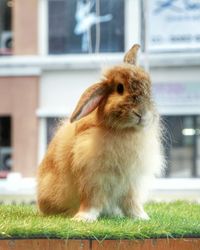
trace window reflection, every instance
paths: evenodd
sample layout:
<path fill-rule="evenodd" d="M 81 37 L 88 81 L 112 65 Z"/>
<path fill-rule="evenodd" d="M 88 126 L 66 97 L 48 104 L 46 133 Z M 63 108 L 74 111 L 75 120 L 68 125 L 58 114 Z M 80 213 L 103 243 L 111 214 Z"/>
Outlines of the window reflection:
<path fill-rule="evenodd" d="M 49 54 L 83 53 L 104 52 L 120 52 L 124 51 L 124 0 L 114 1 L 116 0 L 71 0 L 48 0 L 49 14 Z"/>

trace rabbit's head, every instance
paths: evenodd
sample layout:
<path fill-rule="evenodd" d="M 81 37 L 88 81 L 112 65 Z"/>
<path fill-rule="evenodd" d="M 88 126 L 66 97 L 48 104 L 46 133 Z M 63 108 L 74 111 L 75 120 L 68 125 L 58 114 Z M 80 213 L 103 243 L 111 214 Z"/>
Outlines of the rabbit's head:
<path fill-rule="evenodd" d="M 134 45 L 126 54 L 124 58 L 124 63 L 107 70 L 102 81 L 93 85 L 86 90 L 81 97 L 77 106 L 71 118 L 71 122 L 78 120 L 87 115 L 98 107 L 97 112 L 98 124 L 118 129 L 129 128 L 141 128 L 151 123 L 156 114 L 151 95 L 151 82 L 148 74 L 140 67 L 135 65 L 137 52 L 139 48 L 139 45 Z"/>

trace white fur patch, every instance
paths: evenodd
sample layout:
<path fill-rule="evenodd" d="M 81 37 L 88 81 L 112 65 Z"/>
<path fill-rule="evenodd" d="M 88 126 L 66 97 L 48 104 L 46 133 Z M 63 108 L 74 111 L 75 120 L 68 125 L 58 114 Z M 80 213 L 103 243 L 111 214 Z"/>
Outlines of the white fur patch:
<path fill-rule="evenodd" d="M 79 184 L 79 193 L 86 186 L 89 194 L 95 186 L 95 195 L 91 198 L 92 204 L 97 204 L 102 206 L 102 212 L 108 215 L 119 215 L 115 212 L 115 208 L 119 206 L 124 214 L 126 210 L 128 211 L 131 207 L 122 207 L 124 197 L 128 194 L 129 190 L 132 190 L 132 198 L 130 193 L 128 199 L 132 199 L 133 204 L 141 206 L 145 201 L 153 179 L 155 174 L 159 174 L 162 168 L 162 153 L 160 145 L 159 130 L 159 124 L 156 122 L 149 126 L 137 131 L 134 133 L 130 133 L 122 130 L 121 134 L 99 128 L 92 128 L 83 133 L 77 138 L 73 148 L 73 166 L 72 170 L 75 172 L 83 170 L 84 175 L 81 176 Z M 77 213 L 73 219 L 80 221 L 95 221 L 100 214 L 95 210 Z M 148 219 L 148 215 L 143 211 L 136 211 L 127 216 L 143 219 Z"/>
<path fill-rule="evenodd" d="M 87 211 L 81 211 L 76 214 L 72 219 L 72 220 L 86 222 L 92 222 L 96 220 L 97 220 L 98 216 L 99 216 L 99 212 L 98 210 L 94 208 L 91 208 Z"/>
<path fill-rule="evenodd" d="M 141 211 L 138 213 L 138 212 L 134 214 L 134 216 L 136 219 L 145 220 L 149 220 L 150 219 L 147 213 L 143 210 Z"/>

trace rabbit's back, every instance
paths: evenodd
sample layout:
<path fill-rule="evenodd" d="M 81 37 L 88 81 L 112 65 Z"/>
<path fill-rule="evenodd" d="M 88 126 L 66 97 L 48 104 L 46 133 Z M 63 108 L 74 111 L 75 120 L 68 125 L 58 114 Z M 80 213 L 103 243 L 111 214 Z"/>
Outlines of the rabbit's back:
<path fill-rule="evenodd" d="M 58 130 L 55 136 L 51 142 L 49 146 L 46 154 L 43 160 L 38 169 L 37 182 L 38 205 L 41 212 L 45 214 L 57 213 L 64 212 L 67 214 L 74 214 L 78 208 L 79 204 L 78 196 L 74 178 L 71 172 L 72 156 L 71 154 L 72 150 L 72 146 L 75 134 L 75 127 L 70 123 L 64 123 Z"/>

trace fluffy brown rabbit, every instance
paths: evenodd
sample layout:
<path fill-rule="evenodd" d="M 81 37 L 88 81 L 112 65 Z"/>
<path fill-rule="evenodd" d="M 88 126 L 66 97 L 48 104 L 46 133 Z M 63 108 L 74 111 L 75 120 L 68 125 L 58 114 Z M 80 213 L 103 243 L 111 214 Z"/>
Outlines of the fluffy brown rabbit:
<path fill-rule="evenodd" d="M 161 170 L 162 162 L 162 152 L 160 140 L 160 133 L 159 116 L 152 100 L 150 76 L 143 69 L 135 65 L 136 57 L 139 45 L 134 45 L 125 56 L 123 64 L 111 68 L 106 71 L 102 80 L 88 88 L 82 95 L 71 117 L 69 122 L 64 122 L 59 128 L 50 144 L 46 154 L 39 168 L 38 175 L 38 202 L 39 210 L 44 214 L 50 214 L 63 213 L 78 221 L 94 221 L 101 215 L 107 215 L 128 216 L 132 218 L 148 219 L 148 215 L 144 211 L 143 204 L 152 179 Z"/>

